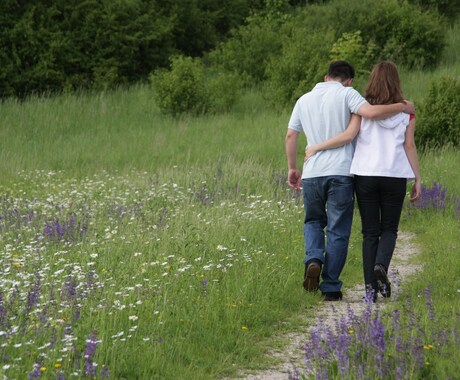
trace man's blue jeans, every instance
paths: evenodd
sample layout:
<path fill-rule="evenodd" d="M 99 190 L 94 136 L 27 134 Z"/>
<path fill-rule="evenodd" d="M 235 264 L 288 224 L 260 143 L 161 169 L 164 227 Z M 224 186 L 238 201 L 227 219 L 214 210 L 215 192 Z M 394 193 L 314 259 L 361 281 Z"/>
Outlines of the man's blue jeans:
<path fill-rule="evenodd" d="M 321 288 L 321 292 L 335 292 L 341 290 L 342 282 L 339 278 L 346 261 L 353 217 L 354 203 L 354 186 L 353 177 L 343 176 L 327 176 L 303 179 L 303 196 L 305 212 L 304 233 L 306 256 L 304 262 L 315 259 L 323 263 Z"/>

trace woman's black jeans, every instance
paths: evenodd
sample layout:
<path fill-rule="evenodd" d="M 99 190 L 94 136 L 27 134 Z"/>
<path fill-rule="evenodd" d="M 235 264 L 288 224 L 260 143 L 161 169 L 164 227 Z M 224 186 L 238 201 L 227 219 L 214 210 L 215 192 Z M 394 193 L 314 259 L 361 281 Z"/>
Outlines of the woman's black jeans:
<path fill-rule="evenodd" d="M 365 284 L 375 289 L 377 286 L 377 280 L 374 274 L 374 268 L 375 264 L 381 264 L 388 270 L 396 244 L 397 235 L 399 223 L 406 191 L 407 180 L 403 178 L 368 176 L 361 176 L 355 175 L 355 189 L 362 222 L 363 246 L 363 267 Z"/>

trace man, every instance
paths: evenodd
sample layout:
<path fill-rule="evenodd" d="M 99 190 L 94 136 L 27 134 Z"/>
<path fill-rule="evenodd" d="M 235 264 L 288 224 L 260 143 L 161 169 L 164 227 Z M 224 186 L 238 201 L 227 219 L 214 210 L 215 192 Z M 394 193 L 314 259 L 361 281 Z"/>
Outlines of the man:
<path fill-rule="evenodd" d="M 346 260 L 353 216 L 354 202 L 353 178 L 350 174 L 350 167 L 354 151 L 354 145 L 350 143 L 338 148 L 319 152 L 304 162 L 302 176 L 296 165 L 298 135 L 303 131 L 307 138 L 308 145 L 317 144 L 344 131 L 350 123 L 360 123 L 359 115 L 371 119 L 382 119 L 400 112 L 414 113 L 415 109 L 411 102 L 383 105 L 370 105 L 351 85 L 355 74 L 353 66 L 345 61 L 331 62 L 323 82 L 319 83 L 309 92 L 300 97 L 296 103 L 290 118 L 285 142 L 288 165 L 288 182 L 291 187 L 297 190 L 303 189 L 303 196 L 305 212 L 305 218 L 303 230 L 305 243 L 305 268 L 303 286 L 308 291 L 321 290 L 323 296 L 326 301 L 342 300 L 342 282 L 339 278 Z M 320 285 L 320 274 L 323 280 Z M 324 230 L 326 228 L 326 240 Z"/>

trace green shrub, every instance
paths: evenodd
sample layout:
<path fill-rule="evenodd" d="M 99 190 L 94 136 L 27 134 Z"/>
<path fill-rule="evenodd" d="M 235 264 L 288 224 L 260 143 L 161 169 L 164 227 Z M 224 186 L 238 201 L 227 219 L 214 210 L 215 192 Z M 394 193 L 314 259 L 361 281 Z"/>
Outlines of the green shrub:
<path fill-rule="evenodd" d="M 350 33 L 361 30 L 361 35 L 365 44 L 371 41 L 376 45 L 375 61 L 391 59 L 400 65 L 411 67 L 434 67 L 438 62 L 445 44 L 444 39 L 445 31 L 443 21 L 439 14 L 435 11 L 426 12 L 417 6 L 408 3 L 395 0 L 382 0 L 377 2 L 373 0 L 353 0 L 343 1 L 337 0 L 324 8 L 323 22 L 334 25 L 337 39 L 344 33 Z"/>
<path fill-rule="evenodd" d="M 361 31 L 358 30 L 352 33 L 344 33 L 332 46 L 330 53 L 330 61 L 343 60 L 353 63 L 357 77 L 360 76 L 368 76 L 370 72 L 369 68 L 372 67 L 372 63 L 375 56 L 376 47 L 372 40 L 365 44 L 361 35 Z"/>
<path fill-rule="evenodd" d="M 456 1 L 448 0 L 409 0 L 411 3 L 416 4 L 425 10 L 431 11 L 435 10 L 444 16 L 449 20 L 454 21 L 459 14 L 460 16 L 460 2 Z"/>
<path fill-rule="evenodd" d="M 179 56 L 171 58 L 171 65 L 169 70 L 161 69 L 154 72 L 150 77 L 156 100 L 161 112 L 165 114 L 178 115 L 186 113 L 195 115 L 212 112 L 221 112 L 228 111 L 237 99 L 240 87 L 240 82 L 235 74 L 224 72 L 212 72 L 204 67 L 202 61 L 198 58 Z"/>
<path fill-rule="evenodd" d="M 262 19 L 258 18 L 253 20 L 247 25 L 243 26 L 238 29 L 233 31 L 230 39 L 223 43 L 216 49 L 209 54 L 208 59 L 211 64 L 221 67 L 226 71 L 233 71 L 239 74 L 249 86 L 262 82 L 267 79 L 266 70 L 268 64 L 271 57 L 279 56 L 282 48 L 281 36 L 279 32 L 279 23 L 271 19 Z"/>
<path fill-rule="evenodd" d="M 199 114 L 205 112 L 209 107 L 208 100 L 204 83 L 204 69 L 200 60 L 195 58 L 181 56 L 172 57 L 170 70 L 161 69 L 154 72 L 151 78 L 156 101 L 161 111 L 166 114 L 177 115 L 183 113 Z"/>
<path fill-rule="evenodd" d="M 311 33 L 306 39 L 304 31 L 300 30 L 285 41 L 281 55 L 271 60 L 267 70 L 269 77 L 266 85 L 267 89 L 265 93 L 269 101 L 276 106 L 292 106 L 297 99 L 303 94 L 311 89 L 317 82 L 322 81 L 327 71 L 329 60 L 329 54 L 333 41 L 333 37 L 332 33 Z"/>
<path fill-rule="evenodd" d="M 449 77 L 445 77 L 432 82 L 430 88 L 428 96 L 425 100 L 420 108 L 420 116 L 418 119 L 415 135 L 417 144 L 421 146 L 440 146 L 450 144 L 456 146 L 460 145 L 460 80 Z"/>

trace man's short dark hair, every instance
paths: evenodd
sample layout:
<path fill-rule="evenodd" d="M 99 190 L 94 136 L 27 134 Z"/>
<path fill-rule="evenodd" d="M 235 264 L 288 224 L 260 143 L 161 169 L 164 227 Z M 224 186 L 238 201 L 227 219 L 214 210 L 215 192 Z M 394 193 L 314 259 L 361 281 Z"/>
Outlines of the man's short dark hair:
<path fill-rule="evenodd" d="M 355 71 L 353 65 L 346 61 L 335 61 L 330 64 L 328 70 L 328 74 L 327 72 L 328 77 L 338 79 L 336 78 L 340 78 L 342 82 L 347 80 L 349 79 L 353 79 L 355 75 Z"/>

